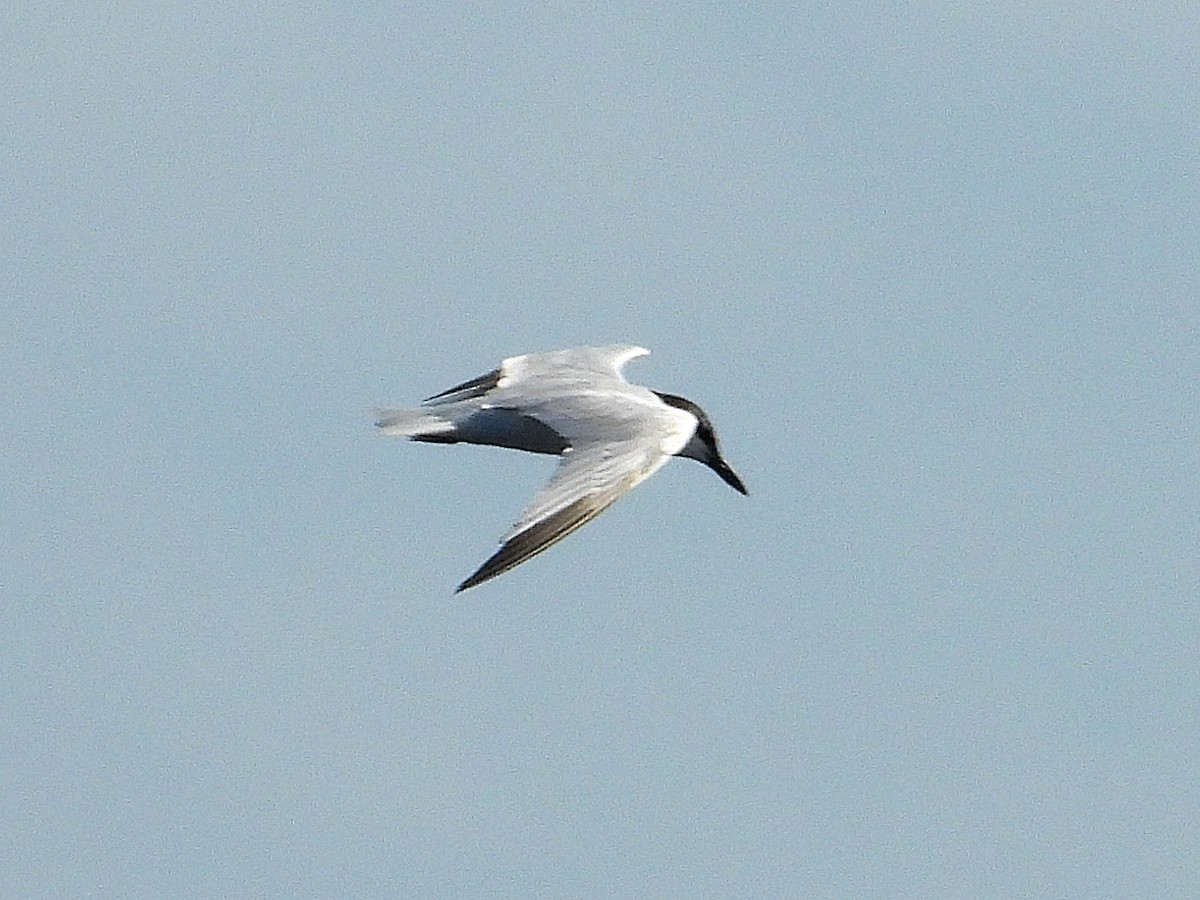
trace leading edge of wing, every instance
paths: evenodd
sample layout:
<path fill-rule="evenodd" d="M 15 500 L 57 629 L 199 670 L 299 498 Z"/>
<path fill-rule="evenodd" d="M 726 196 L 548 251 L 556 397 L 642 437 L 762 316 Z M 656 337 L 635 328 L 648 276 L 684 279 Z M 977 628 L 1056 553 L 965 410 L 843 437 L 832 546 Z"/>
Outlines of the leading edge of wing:
<path fill-rule="evenodd" d="M 590 373 L 603 379 L 613 378 L 623 380 L 622 369 L 625 364 L 635 358 L 647 355 L 651 352 L 639 346 L 628 344 L 613 344 L 595 347 L 589 346 L 528 354 L 505 359 L 501 366 L 501 386 L 507 386 L 528 378 L 578 378 L 581 373 Z"/>
<path fill-rule="evenodd" d="M 641 480 L 636 473 L 630 473 L 602 489 L 585 494 L 578 499 L 509 538 L 480 568 L 457 587 L 455 594 L 478 585 L 508 571 L 563 539 L 598 515 Z"/>
<path fill-rule="evenodd" d="M 650 351 L 639 346 L 626 344 L 615 344 L 597 347 L 583 347 L 534 353 L 507 358 L 495 369 L 425 399 L 421 404 L 435 406 L 480 398 L 499 387 L 507 386 L 527 378 L 562 377 L 566 373 L 592 372 L 605 377 L 623 378 L 621 370 L 628 361 L 641 356 L 648 355 Z"/>
<path fill-rule="evenodd" d="M 621 377 L 623 367 L 631 360 L 651 354 L 648 349 L 635 345 L 624 345 L 618 344 L 595 348 L 599 357 L 606 360 L 608 364 L 617 375 Z"/>

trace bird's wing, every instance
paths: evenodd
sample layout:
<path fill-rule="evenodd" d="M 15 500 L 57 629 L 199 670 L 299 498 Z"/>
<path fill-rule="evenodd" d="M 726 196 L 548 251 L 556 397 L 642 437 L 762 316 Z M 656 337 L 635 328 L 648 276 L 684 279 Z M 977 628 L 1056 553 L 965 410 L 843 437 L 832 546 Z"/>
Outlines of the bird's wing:
<path fill-rule="evenodd" d="M 570 448 L 551 479 L 534 498 L 520 519 L 504 537 L 500 549 L 458 587 L 457 591 L 465 590 L 505 572 L 551 546 L 594 518 L 621 496 L 657 470 L 669 459 L 669 455 L 643 441 L 623 441 L 592 444 Z"/>
<path fill-rule="evenodd" d="M 624 382 L 621 372 L 624 365 L 632 359 L 649 354 L 648 350 L 639 346 L 623 344 L 615 344 L 597 347 L 582 347 L 517 356 L 504 360 L 500 368 L 500 386 L 510 386 L 528 378 L 545 379 L 586 379 L 590 382 L 614 379 Z"/>
<path fill-rule="evenodd" d="M 594 387 L 615 382 L 625 383 L 620 369 L 630 360 L 648 354 L 649 350 L 633 345 L 615 344 L 598 347 L 583 347 L 515 356 L 504 360 L 496 369 L 427 398 L 423 405 L 437 406 L 478 399 L 488 403 L 493 392 L 497 397 L 519 395 L 534 384 L 539 395 L 544 396 L 547 392 L 585 385 Z"/>

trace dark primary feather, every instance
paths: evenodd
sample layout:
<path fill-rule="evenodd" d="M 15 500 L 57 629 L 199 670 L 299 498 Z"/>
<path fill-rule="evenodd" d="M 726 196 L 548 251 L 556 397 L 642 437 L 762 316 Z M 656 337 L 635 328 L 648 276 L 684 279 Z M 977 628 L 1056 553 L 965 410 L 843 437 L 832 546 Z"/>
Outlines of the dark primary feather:
<path fill-rule="evenodd" d="M 498 385 L 501 375 L 500 369 L 498 368 L 468 381 L 427 398 L 422 402 L 427 405 L 436 405 L 472 399 L 483 396 Z"/>

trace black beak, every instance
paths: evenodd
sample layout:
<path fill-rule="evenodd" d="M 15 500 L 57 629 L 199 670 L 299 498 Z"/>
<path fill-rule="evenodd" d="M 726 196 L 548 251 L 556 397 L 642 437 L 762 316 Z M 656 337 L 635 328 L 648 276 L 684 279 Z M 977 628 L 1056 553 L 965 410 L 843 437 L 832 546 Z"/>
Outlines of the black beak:
<path fill-rule="evenodd" d="M 724 459 L 718 456 L 707 463 L 726 483 L 742 494 L 748 496 L 748 492 L 740 478 L 724 460 Z"/>

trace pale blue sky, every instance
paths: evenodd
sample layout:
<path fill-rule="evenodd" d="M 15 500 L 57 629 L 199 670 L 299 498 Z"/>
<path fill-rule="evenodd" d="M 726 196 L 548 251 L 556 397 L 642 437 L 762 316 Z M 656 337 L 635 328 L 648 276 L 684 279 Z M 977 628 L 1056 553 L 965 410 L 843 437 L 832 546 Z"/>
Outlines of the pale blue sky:
<path fill-rule="evenodd" d="M 757 5 L 333 4 L 197 6 L 157 2 L 15 4 L 1 12 L 0 344 L 8 390 L 0 528 L 0 894 L 13 897 L 678 896 L 1185 898 L 1200 884 L 1200 433 L 1196 401 L 1200 364 L 1200 15 L 1190 3 Z M 496 581 L 453 597 L 552 467 L 550 460 L 492 449 L 411 445 L 373 435 L 370 407 L 423 398 L 520 352 L 615 340 L 652 348 L 626 374 L 704 405 L 752 494 L 743 499 L 695 462 L 675 462 L 570 540 Z"/>

